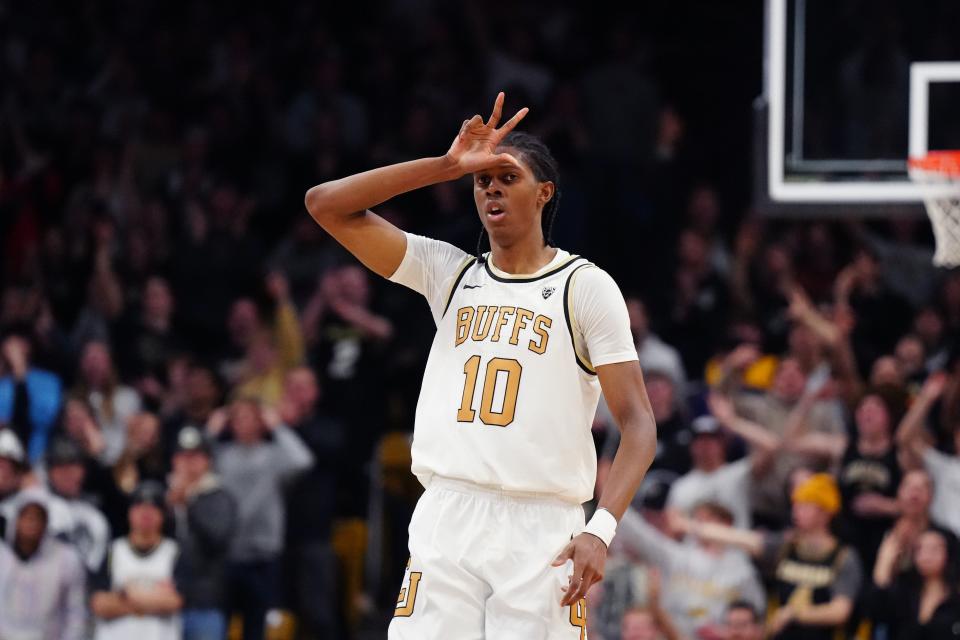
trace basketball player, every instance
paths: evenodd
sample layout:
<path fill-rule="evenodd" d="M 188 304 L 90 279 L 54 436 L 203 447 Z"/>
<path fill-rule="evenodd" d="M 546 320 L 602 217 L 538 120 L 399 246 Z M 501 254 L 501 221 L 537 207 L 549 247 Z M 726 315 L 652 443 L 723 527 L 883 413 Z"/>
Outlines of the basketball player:
<path fill-rule="evenodd" d="M 478 115 L 464 122 L 446 155 L 387 166 L 315 186 L 306 193 L 306 205 L 313 218 L 372 271 L 424 294 L 437 326 L 417 406 L 411 468 L 426 488 L 409 526 L 410 559 L 388 636 L 392 639 L 494 639 L 586 638 L 586 592 L 602 576 L 608 543 L 652 459 L 657 438 L 623 298 L 612 278 L 588 261 L 549 245 L 549 234 L 559 200 L 557 164 L 543 143 L 528 134 L 510 133 L 529 110 L 523 108 L 499 129 L 504 96 L 500 93 L 487 123 Z M 405 233 L 368 210 L 396 195 L 472 173 L 474 200 L 492 251 L 474 257 L 444 242 Z M 596 513 L 585 527 L 581 504 L 592 499 L 597 463 L 590 430 L 601 388 L 622 432 L 622 440 Z"/>

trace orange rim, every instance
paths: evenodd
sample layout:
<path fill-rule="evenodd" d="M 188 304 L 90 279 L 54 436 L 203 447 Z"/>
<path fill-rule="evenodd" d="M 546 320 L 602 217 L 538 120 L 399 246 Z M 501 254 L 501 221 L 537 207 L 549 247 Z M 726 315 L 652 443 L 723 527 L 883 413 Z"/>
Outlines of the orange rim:
<path fill-rule="evenodd" d="M 932 151 L 923 156 L 909 159 L 908 164 L 911 169 L 934 173 L 944 174 L 952 178 L 960 178 L 960 150 L 950 150 L 948 151 Z"/>

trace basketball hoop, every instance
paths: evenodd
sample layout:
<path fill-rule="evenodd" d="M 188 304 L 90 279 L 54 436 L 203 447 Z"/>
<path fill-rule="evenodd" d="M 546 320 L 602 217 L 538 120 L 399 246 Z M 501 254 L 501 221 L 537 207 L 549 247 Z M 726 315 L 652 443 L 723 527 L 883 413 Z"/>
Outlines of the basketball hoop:
<path fill-rule="evenodd" d="M 924 202 L 933 227 L 936 249 L 933 260 L 934 265 L 950 268 L 960 266 L 960 150 L 955 151 L 934 151 L 920 157 L 910 158 L 908 162 L 910 178 L 919 185 L 926 185 L 931 188 L 925 190 Z M 949 188 L 945 193 L 943 187 Z"/>

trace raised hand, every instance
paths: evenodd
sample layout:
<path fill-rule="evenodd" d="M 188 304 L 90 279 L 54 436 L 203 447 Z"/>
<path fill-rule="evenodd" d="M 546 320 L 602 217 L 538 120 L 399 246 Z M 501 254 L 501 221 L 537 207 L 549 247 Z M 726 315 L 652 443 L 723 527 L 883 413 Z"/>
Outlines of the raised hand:
<path fill-rule="evenodd" d="M 707 401 L 709 409 L 713 416 L 724 426 L 729 425 L 736 417 L 736 412 L 732 401 L 727 397 L 715 391 L 711 391 L 708 396 Z"/>
<path fill-rule="evenodd" d="M 928 376 L 921 389 L 921 395 L 926 399 L 930 401 L 936 400 L 943 393 L 948 381 L 948 376 L 943 372 L 936 372 Z"/>
<path fill-rule="evenodd" d="M 485 124 L 480 114 L 464 122 L 446 155 L 455 162 L 460 172 L 464 174 L 471 173 L 492 167 L 502 163 L 517 164 L 517 160 L 512 155 L 505 153 L 496 154 L 496 149 L 505 136 L 523 119 L 530 109 L 525 107 L 520 110 L 509 120 L 498 129 L 504 100 L 504 93 L 500 92 L 497 97 L 491 115 Z"/>

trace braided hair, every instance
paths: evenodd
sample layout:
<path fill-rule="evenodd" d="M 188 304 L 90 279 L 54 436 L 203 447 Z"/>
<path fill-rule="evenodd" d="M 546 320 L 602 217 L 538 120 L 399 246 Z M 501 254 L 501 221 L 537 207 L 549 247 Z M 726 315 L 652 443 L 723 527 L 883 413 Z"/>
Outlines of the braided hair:
<path fill-rule="evenodd" d="M 549 246 L 552 242 L 552 232 L 558 209 L 561 195 L 559 179 L 559 166 L 546 144 L 534 135 L 519 131 L 512 131 L 499 143 L 498 148 L 508 147 L 515 150 L 520 157 L 531 169 L 538 182 L 552 182 L 555 188 L 553 196 L 544 206 L 541 219 L 541 225 L 545 246 Z M 480 263 L 485 262 L 485 258 L 482 254 L 483 239 L 486 234 L 486 229 L 482 227 L 477 245 L 477 258 Z"/>

